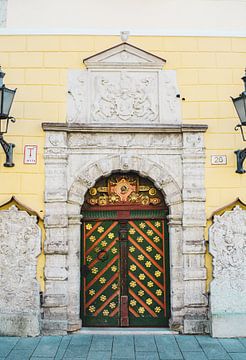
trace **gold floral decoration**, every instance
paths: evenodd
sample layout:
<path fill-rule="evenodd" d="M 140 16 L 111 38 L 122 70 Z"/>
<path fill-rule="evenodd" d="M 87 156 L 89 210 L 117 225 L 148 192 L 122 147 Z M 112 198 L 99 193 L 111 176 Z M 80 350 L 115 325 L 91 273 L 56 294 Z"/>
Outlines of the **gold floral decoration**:
<path fill-rule="evenodd" d="M 138 311 L 140 314 L 144 314 L 145 310 L 144 307 L 140 307 L 139 306 Z"/>
<path fill-rule="evenodd" d="M 146 261 L 145 264 L 146 267 L 149 268 L 153 265 L 152 264 L 151 261 Z"/>
<path fill-rule="evenodd" d="M 105 295 L 101 295 L 100 297 L 100 301 L 104 302 L 107 298 Z"/>
<path fill-rule="evenodd" d="M 113 265 L 111 268 L 111 271 L 116 272 L 117 270 L 117 266 Z"/>
<path fill-rule="evenodd" d="M 111 250 L 112 253 L 115 254 L 117 253 L 117 248 L 115 247 L 114 246 Z"/>
<path fill-rule="evenodd" d="M 162 290 L 161 289 L 157 289 L 156 291 L 156 295 L 159 296 L 163 295 L 162 294 Z"/>
<path fill-rule="evenodd" d="M 147 305 L 151 305 L 153 302 L 154 301 L 150 298 L 148 298 L 147 300 L 146 298 L 146 303 Z"/>
<path fill-rule="evenodd" d="M 86 230 L 91 230 L 92 228 L 92 224 L 88 223 L 87 225 L 86 223 Z"/>
<path fill-rule="evenodd" d="M 92 305 L 90 307 L 89 305 L 89 310 L 91 313 L 95 312 L 95 307 L 96 306 Z"/>
<path fill-rule="evenodd" d="M 150 229 L 147 230 L 147 235 L 152 236 L 153 235 L 153 231 Z"/>
<path fill-rule="evenodd" d="M 90 289 L 89 291 L 89 295 L 93 296 L 95 294 L 95 290 L 94 289 Z"/>
<path fill-rule="evenodd" d="M 138 295 L 142 297 L 143 295 L 144 297 L 144 293 L 145 294 L 143 290 L 139 290 L 138 293 Z"/>
<path fill-rule="evenodd" d="M 161 273 L 158 269 L 156 272 L 155 270 L 155 275 L 156 277 L 160 277 L 161 275 Z"/>
<path fill-rule="evenodd" d="M 153 239 L 155 243 L 158 243 L 160 240 L 159 236 L 155 236 Z"/>
<path fill-rule="evenodd" d="M 104 231 L 104 227 L 100 226 L 99 226 L 97 230 L 99 233 L 105 232 Z"/>
<path fill-rule="evenodd" d="M 132 299 L 134 300 L 130 300 L 130 305 L 132 306 L 136 306 L 137 303 L 136 300 Z"/>
<path fill-rule="evenodd" d="M 162 224 L 158 221 L 156 221 L 155 224 L 156 227 L 160 227 L 161 225 Z"/>
<path fill-rule="evenodd" d="M 146 249 L 147 252 L 151 252 L 152 251 L 152 247 L 151 246 L 147 246 Z"/>
<path fill-rule="evenodd" d="M 112 284 L 112 289 L 115 290 L 118 288 L 118 285 L 115 283 Z"/>
<path fill-rule="evenodd" d="M 130 264 L 130 270 L 134 272 L 136 269 L 136 265 L 132 264 L 131 266 Z"/>
<path fill-rule="evenodd" d="M 135 247 L 134 246 L 130 246 L 129 250 L 131 253 L 135 251 Z"/>
<path fill-rule="evenodd" d="M 156 306 L 154 310 L 156 313 L 160 313 L 161 311 L 161 307 L 157 306 Z"/>
<path fill-rule="evenodd" d="M 89 254 L 86 259 L 89 264 L 92 260 L 92 258 Z"/>
<path fill-rule="evenodd" d="M 96 237 L 92 235 L 92 236 L 89 237 L 89 239 L 92 243 L 93 242 L 96 240 Z"/>
<path fill-rule="evenodd" d="M 97 274 L 98 272 L 98 268 L 97 267 L 93 267 L 91 270 L 91 271 L 93 274 Z"/>
<path fill-rule="evenodd" d="M 109 305 L 110 308 L 113 309 L 116 307 L 116 303 L 115 302 L 111 302 Z"/>
<path fill-rule="evenodd" d="M 103 309 L 103 314 L 104 316 L 108 316 L 109 314 L 109 312 L 106 308 L 104 311 Z"/>
<path fill-rule="evenodd" d="M 129 234 L 133 235 L 134 233 L 135 235 L 136 230 L 134 228 L 130 228 L 129 230 Z"/>
<path fill-rule="evenodd" d="M 131 281 L 130 283 L 130 287 L 134 288 L 135 286 L 136 288 L 136 282 L 135 281 Z"/>
<path fill-rule="evenodd" d="M 101 243 L 102 247 L 106 247 L 107 245 L 107 241 L 103 240 Z"/>
<path fill-rule="evenodd" d="M 146 274 L 140 273 L 142 274 L 138 274 L 140 275 L 138 276 L 140 280 L 144 280 L 146 276 L 144 275 Z"/>
<path fill-rule="evenodd" d="M 113 239 L 115 237 L 114 233 L 110 232 L 108 235 L 109 240 L 110 239 Z"/>
<path fill-rule="evenodd" d="M 99 280 L 100 283 L 103 284 L 107 281 L 106 280 L 105 277 L 101 277 Z"/>
<path fill-rule="evenodd" d="M 142 230 L 143 229 L 146 227 L 146 224 L 142 222 L 139 224 L 139 226 Z"/>
<path fill-rule="evenodd" d="M 161 259 L 161 255 L 160 254 L 156 254 L 155 257 L 156 260 L 160 260 Z"/>
<path fill-rule="evenodd" d="M 154 285 L 152 281 L 148 281 L 147 286 L 149 287 L 153 287 L 153 285 Z"/>
<path fill-rule="evenodd" d="M 143 261 L 144 260 L 144 256 L 141 254 L 139 255 L 138 256 L 138 260 Z"/>
<path fill-rule="evenodd" d="M 137 242 L 141 243 L 142 241 L 143 243 L 143 238 L 144 237 L 141 236 L 137 237 Z"/>

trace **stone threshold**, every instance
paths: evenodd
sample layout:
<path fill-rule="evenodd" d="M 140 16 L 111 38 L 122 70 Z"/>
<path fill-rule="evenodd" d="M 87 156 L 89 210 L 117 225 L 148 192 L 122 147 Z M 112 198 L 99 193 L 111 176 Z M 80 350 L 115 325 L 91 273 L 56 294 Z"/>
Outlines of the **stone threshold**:
<path fill-rule="evenodd" d="M 179 332 L 172 330 L 168 328 L 96 328 L 82 327 L 77 333 L 77 334 L 98 335 L 177 335 L 180 333 Z"/>

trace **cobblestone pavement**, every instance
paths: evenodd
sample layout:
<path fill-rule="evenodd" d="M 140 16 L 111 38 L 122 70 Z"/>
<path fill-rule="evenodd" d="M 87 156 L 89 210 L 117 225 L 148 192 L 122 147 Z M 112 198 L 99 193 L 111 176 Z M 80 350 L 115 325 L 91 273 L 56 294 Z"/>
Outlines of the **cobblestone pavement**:
<path fill-rule="evenodd" d="M 60 336 L 46 336 L 34 338 L 0 337 L 0 360 L 5 359 L 20 360 L 33 359 L 64 359 L 76 360 L 80 359 L 95 360 L 175 360 L 246 360 L 246 338 L 220 339 L 214 339 L 208 336 L 163 335 L 119 335 L 115 336 L 111 335 L 80 335 Z"/>

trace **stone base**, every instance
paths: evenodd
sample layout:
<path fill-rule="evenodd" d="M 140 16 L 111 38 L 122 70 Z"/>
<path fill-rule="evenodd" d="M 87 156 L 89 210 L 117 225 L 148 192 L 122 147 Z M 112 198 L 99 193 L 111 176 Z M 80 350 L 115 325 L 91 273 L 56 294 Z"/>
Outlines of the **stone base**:
<path fill-rule="evenodd" d="M 41 329 L 42 335 L 67 335 L 68 324 L 67 321 L 63 321 L 55 320 L 57 321 L 49 320 L 42 320 L 41 323 Z"/>
<path fill-rule="evenodd" d="M 15 314 L 1 313 L 0 316 L 0 336 L 38 336 L 40 333 L 40 320 L 38 315 L 30 314 Z"/>
<path fill-rule="evenodd" d="M 203 318 L 204 319 L 185 319 L 184 322 L 184 328 L 183 333 L 186 334 L 202 334 L 209 333 L 209 324 L 208 320 Z"/>
<path fill-rule="evenodd" d="M 228 314 L 218 315 L 212 314 L 211 317 L 211 333 L 212 337 L 225 338 L 242 337 L 246 337 L 246 313 L 242 314 Z"/>

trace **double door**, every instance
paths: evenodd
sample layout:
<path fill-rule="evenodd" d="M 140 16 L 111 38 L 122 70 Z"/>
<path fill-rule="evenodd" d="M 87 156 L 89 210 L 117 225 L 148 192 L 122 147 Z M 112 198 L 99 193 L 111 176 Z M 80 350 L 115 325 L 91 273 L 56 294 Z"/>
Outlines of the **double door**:
<path fill-rule="evenodd" d="M 145 327 L 164 326 L 168 325 L 169 309 L 169 276 L 167 228 L 163 211 L 155 211 L 150 218 L 148 212 L 141 211 L 141 218 L 138 212 L 131 211 L 128 216 L 123 212 L 102 213 L 90 212 L 85 213 L 86 218 L 83 223 L 82 239 L 81 296 L 81 309 L 84 326 L 127 326 Z"/>

